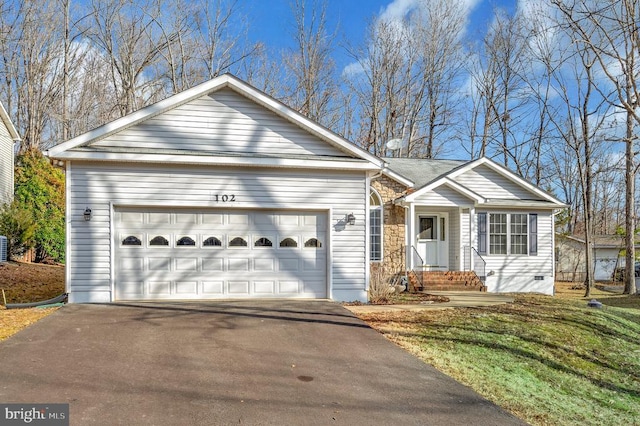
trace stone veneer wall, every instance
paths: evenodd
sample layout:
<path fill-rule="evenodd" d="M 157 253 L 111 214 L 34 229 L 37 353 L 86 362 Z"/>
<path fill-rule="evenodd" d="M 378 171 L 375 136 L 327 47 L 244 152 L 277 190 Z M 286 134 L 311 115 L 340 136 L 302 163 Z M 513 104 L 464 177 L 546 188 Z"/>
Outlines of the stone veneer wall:
<path fill-rule="evenodd" d="M 390 272 L 404 272 L 405 268 L 405 208 L 393 204 L 393 200 L 404 194 L 407 188 L 402 184 L 386 176 L 383 175 L 371 181 L 372 188 L 376 190 L 382 199 L 383 207 L 383 260 L 382 265 Z M 378 262 L 373 262 L 372 266 L 378 266 Z"/>

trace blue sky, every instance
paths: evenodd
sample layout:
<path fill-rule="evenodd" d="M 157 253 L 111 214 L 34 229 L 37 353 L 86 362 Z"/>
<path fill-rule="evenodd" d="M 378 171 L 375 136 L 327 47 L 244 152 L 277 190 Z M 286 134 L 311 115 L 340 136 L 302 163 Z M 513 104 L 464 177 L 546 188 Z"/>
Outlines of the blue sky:
<path fill-rule="evenodd" d="M 368 23 L 373 19 L 385 14 L 401 14 L 420 0 L 327 0 L 328 27 L 331 31 L 338 24 L 338 40 L 347 40 L 354 45 L 359 45 L 364 37 Z M 291 47 L 294 20 L 290 6 L 293 0 L 238 0 L 238 6 L 241 12 L 246 15 L 249 21 L 249 40 L 254 41 L 261 41 L 271 49 L 279 50 Z M 492 18 L 493 10 L 496 6 L 514 12 L 518 0 L 464 0 L 471 9 L 467 33 L 472 39 L 481 37 Z M 339 69 L 344 68 L 351 60 L 341 47 L 337 47 L 335 54 L 335 59 Z"/>

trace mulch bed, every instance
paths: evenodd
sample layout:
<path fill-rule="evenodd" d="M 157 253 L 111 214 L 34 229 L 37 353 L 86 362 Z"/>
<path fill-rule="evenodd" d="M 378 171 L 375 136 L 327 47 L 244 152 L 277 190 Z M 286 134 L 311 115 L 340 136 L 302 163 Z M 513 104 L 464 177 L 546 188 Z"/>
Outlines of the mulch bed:
<path fill-rule="evenodd" d="M 397 295 L 393 295 L 386 299 L 376 302 L 378 303 L 346 302 L 342 304 L 349 306 L 354 306 L 370 304 L 375 305 L 390 305 L 413 304 L 428 304 L 449 302 L 451 300 L 444 296 L 434 295 L 426 293 L 402 293 Z"/>

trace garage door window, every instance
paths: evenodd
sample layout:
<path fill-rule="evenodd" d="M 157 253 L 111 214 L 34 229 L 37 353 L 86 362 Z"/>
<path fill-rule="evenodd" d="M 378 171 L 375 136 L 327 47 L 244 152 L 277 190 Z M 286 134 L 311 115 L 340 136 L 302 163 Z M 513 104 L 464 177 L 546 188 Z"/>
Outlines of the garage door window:
<path fill-rule="evenodd" d="M 314 238 L 310 238 L 312 239 L 308 239 L 305 243 L 305 247 L 310 248 L 318 248 L 322 247 L 322 244 L 318 239 Z"/>
<path fill-rule="evenodd" d="M 258 239 L 257 239 L 254 244 L 255 247 L 272 247 L 273 244 L 272 243 L 268 238 L 262 237 Z"/>
<path fill-rule="evenodd" d="M 122 242 L 123 247 L 124 246 L 141 246 L 142 244 L 140 239 L 135 236 L 127 236 Z"/>
<path fill-rule="evenodd" d="M 208 238 L 203 241 L 203 247 L 220 247 L 223 245 L 222 244 L 221 240 L 216 237 L 213 236 Z"/>
<path fill-rule="evenodd" d="M 153 238 L 152 238 L 149 243 L 150 246 L 168 246 L 169 244 L 169 242 L 165 237 L 161 236 L 157 236 Z"/>
<path fill-rule="evenodd" d="M 279 245 L 281 247 L 289 247 L 293 248 L 298 247 L 298 245 L 297 241 L 292 238 L 286 238 L 282 240 Z"/>
<path fill-rule="evenodd" d="M 181 238 L 176 242 L 176 246 L 195 246 L 196 244 L 196 242 L 191 238 L 187 236 L 185 236 Z"/>
<path fill-rule="evenodd" d="M 240 237 L 234 237 L 229 243 L 229 247 L 247 247 L 247 241 L 244 239 Z"/>
<path fill-rule="evenodd" d="M 147 211 L 137 207 L 122 207 L 115 210 L 113 242 L 114 300 L 198 300 L 240 298 L 325 298 L 329 287 L 328 250 L 331 246 L 328 222 L 330 212 L 262 210 L 216 210 L 212 208 L 151 208 Z"/>

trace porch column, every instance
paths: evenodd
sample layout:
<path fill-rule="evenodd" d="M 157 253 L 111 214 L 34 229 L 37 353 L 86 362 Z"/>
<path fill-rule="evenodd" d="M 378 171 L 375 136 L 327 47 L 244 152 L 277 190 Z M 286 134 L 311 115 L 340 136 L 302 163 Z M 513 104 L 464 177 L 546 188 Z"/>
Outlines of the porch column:
<path fill-rule="evenodd" d="M 413 203 L 410 202 L 408 211 L 408 216 L 406 220 L 407 226 L 407 234 L 406 238 L 407 244 L 407 258 L 409 261 L 407 266 L 410 270 L 414 269 L 414 260 L 413 251 L 412 247 L 414 242 L 414 231 L 415 223 L 414 225 L 415 217 L 415 207 Z"/>
<path fill-rule="evenodd" d="M 470 270 L 474 271 L 475 269 L 474 261 L 473 248 L 474 234 L 475 236 L 477 231 L 476 228 L 476 221 L 474 220 L 475 216 L 475 207 L 471 207 L 469 210 L 469 238 L 468 243 L 470 248 L 469 252 L 470 260 L 469 264 L 470 266 Z"/>

